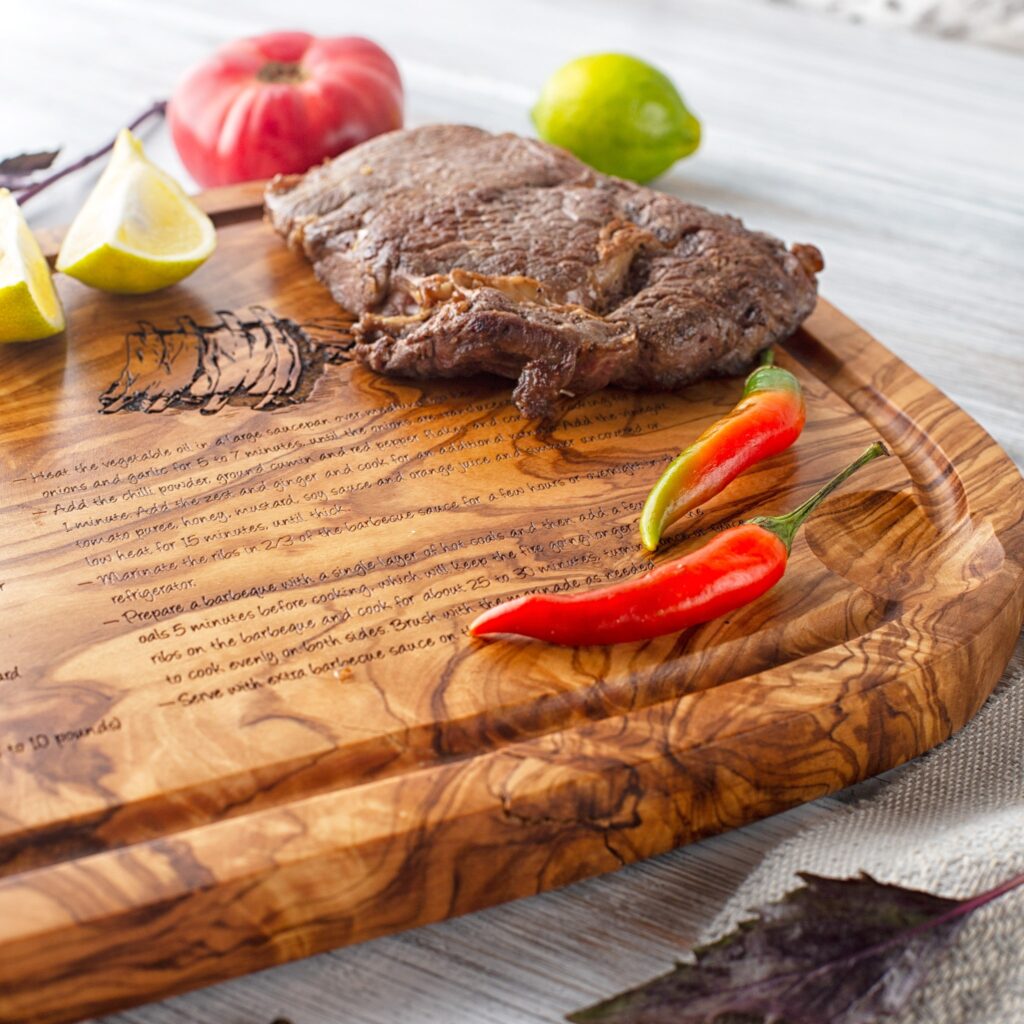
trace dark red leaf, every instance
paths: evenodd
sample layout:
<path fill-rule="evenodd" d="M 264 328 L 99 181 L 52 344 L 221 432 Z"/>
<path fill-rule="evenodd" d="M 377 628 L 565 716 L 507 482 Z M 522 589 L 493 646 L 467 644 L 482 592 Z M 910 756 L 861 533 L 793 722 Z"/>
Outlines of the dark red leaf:
<path fill-rule="evenodd" d="M 49 169 L 60 152 L 59 148 L 55 150 L 21 154 L 0 160 L 0 175 L 12 177 L 21 177 L 26 176 L 34 172 Z"/>
<path fill-rule="evenodd" d="M 711 1024 L 724 1015 L 738 1015 L 768 1024 L 869 1024 L 902 1008 L 971 910 L 1024 883 L 1023 875 L 979 896 L 962 902 L 879 882 L 865 874 L 853 879 L 832 879 L 802 873 L 805 884 L 713 944 L 695 950 L 696 964 L 679 964 L 672 972 L 568 1017 L 578 1024 Z"/>

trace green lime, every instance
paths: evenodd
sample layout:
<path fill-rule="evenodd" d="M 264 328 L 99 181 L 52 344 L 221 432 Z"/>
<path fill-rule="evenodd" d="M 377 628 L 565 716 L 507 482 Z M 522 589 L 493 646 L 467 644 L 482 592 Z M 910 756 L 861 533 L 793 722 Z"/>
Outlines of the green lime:
<path fill-rule="evenodd" d="M 547 80 L 531 116 L 541 139 L 567 149 L 599 171 L 640 182 L 648 181 L 667 170 L 673 163 L 697 150 L 702 132 L 698 119 L 689 111 L 671 79 L 644 61 L 627 55 L 610 53 L 582 57 L 565 65 Z"/>

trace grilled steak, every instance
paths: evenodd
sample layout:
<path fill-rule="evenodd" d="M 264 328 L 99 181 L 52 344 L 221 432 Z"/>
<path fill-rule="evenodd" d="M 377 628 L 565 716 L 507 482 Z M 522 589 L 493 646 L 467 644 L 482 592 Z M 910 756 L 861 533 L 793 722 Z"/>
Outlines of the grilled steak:
<path fill-rule="evenodd" d="M 523 415 L 552 420 L 571 399 L 613 383 L 630 387 L 676 388 L 705 376 L 742 372 L 760 350 L 792 332 L 813 309 L 821 256 L 813 246 L 794 245 L 790 252 L 774 237 L 746 230 L 739 221 L 659 192 L 597 173 L 560 148 L 510 134 L 494 135 L 472 127 L 440 125 L 390 133 L 376 138 L 303 175 L 277 178 L 267 189 L 266 206 L 274 227 L 293 245 L 301 247 L 338 303 L 356 315 L 356 355 L 376 371 L 414 377 L 450 377 L 486 372 L 519 379 L 513 395 Z"/>

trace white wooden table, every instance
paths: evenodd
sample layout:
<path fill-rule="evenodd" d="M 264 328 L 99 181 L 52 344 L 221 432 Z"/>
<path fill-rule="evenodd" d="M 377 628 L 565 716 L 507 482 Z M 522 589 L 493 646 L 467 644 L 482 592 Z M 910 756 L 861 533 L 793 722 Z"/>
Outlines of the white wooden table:
<path fill-rule="evenodd" d="M 285 9 L 271 0 L 177 0 L 169 4 L 128 0 L 12 0 L 0 42 L 0 152 L 64 143 L 70 156 L 98 144 L 155 98 L 167 95 L 180 71 L 223 40 L 274 28 L 305 27 L 322 34 L 366 33 L 395 54 L 406 81 L 408 122 L 455 121 L 529 132 L 528 110 L 545 75 L 575 55 L 612 49 L 636 53 L 661 66 L 675 79 L 706 128 L 703 149 L 663 178 L 662 187 L 795 241 L 814 241 L 827 255 L 823 293 L 975 416 L 1022 466 L 1024 456 L 1024 57 L 848 24 L 754 0 L 565 0 L 561 3 L 383 0 L 361 5 L 312 0 Z M 838 806 L 825 800 L 756 825 L 568 889 L 311 959 L 108 1018 L 106 1024 L 267 1024 L 280 1014 L 299 1024 L 520 1024 L 557 1021 L 566 1012 L 667 969 L 770 847 Z M 95 177 L 87 172 L 43 194 L 26 208 L 34 225 L 67 222 Z M 163 126 L 146 133 L 149 152 L 187 181 Z"/>

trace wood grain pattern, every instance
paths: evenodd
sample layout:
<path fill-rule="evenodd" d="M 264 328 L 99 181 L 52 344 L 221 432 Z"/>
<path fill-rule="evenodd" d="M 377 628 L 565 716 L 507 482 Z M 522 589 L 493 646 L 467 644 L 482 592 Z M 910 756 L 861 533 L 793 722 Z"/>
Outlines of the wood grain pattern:
<path fill-rule="evenodd" d="M 274 411 L 229 406 L 208 417 L 191 410 L 99 416 L 99 395 L 124 365 L 124 338 L 140 319 L 160 326 L 260 305 L 299 322 L 338 314 L 304 266 L 260 222 L 224 208 L 218 255 L 179 289 L 131 301 L 66 288 L 72 330 L 65 339 L 1 352 L 4 546 L 0 603 L 18 629 L 0 667 L 0 1015 L 6 1020 L 65 1021 L 564 884 L 806 801 L 905 761 L 950 735 L 976 711 L 1006 664 L 1024 612 L 1024 485 L 1003 452 L 964 413 L 826 303 L 778 355 L 806 387 L 810 424 L 796 449 L 747 475 L 687 524 L 689 536 L 748 514 L 787 508 L 880 433 L 900 457 L 868 469 L 809 524 L 782 585 L 733 618 L 650 643 L 562 652 L 531 643 L 470 643 L 462 632 L 483 598 L 643 571 L 634 517 L 659 462 L 735 400 L 735 382 L 708 382 L 677 396 L 609 392 L 586 401 L 551 438 L 525 431 L 501 384 L 412 385 L 376 377 L 351 364 L 330 367 L 303 403 Z"/>

